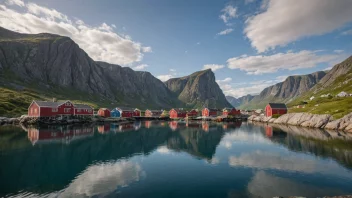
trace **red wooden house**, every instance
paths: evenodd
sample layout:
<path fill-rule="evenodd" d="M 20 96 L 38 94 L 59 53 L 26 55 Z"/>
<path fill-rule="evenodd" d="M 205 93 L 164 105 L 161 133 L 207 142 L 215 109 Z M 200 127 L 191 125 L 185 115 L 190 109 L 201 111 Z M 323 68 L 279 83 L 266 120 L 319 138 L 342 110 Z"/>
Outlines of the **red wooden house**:
<path fill-rule="evenodd" d="M 162 110 L 146 110 L 145 113 L 145 117 L 157 117 L 155 118 L 161 117 L 161 116 L 163 112 Z"/>
<path fill-rule="evenodd" d="M 140 117 L 141 115 L 141 110 L 140 110 L 136 108 L 137 109 L 134 109 L 133 113 L 133 117 Z"/>
<path fill-rule="evenodd" d="M 224 108 L 223 111 L 222 115 L 223 114 L 225 116 L 234 116 L 239 115 L 241 114 L 240 110 L 236 110 L 235 108 Z"/>
<path fill-rule="evenodd" d="M 101 108 L 99 109 L 97 114 L 102 117 L 105 117 L 106 118 L 111 116 L 110 111 L 109 109 L 105 108 Z"/>
<path fill-rule="evenodd" d="M 202 111 L 202 116 L 205 117 L 215 117 L 220 115 L 221 113 L 222 112 L 218 109 L 212 109 L 204 108 Z"/>
<path fill-rule="evenodd" d="M 190 110 L 192 111 L 187 112 L 187 117 L 197 117 L 198 115 L 198 111 L 195 109 Z"/>
<path fill-rule="evenodd" d="M 170 119 L 171 118 L 185 118 L 187 114 L 187 112 L 185 110 L 181 109 L 171 109 L 169 112 Z"/>
<path fill-rule="evenodd" d="M 74 104 L 74 115 L 81 116 L 92 116 L 94 115 L 94 111 L 93 108 L 88 105 L 82 104 Z"/>
<path fill-rule="evenodd" d="M 65 116 L 69 116 L 74 115 L 74 105 L 73 103 L 69 101 L 61 102 L 57 102 L 39 101 L 33 101 L 30 105 L 28 109 L 28 116 L 33 117 L 50 117 Z"/>
<path fill-rule="evenodd" d="M 135 110 L 137 110 L 132 108 L 126 107 L 120 107 L 116 109 L 119 111 L 119 115 L 118 117 L 128 118 L 133 117 L 137 115 L 137 113 L 135 113 Z M 139 117 L 140 115 L 140 110 L 139 112 Z"/>
<path fill-rule="evenodd" d="M 269 117 L 270 117 L 276 114 L 277 115 L 281 115 L 286 114 L 288 110 L 287 111 L 287 106 L 283 103 L 270 103 L 266 106 L 265 110 L 266 116 Z"/>

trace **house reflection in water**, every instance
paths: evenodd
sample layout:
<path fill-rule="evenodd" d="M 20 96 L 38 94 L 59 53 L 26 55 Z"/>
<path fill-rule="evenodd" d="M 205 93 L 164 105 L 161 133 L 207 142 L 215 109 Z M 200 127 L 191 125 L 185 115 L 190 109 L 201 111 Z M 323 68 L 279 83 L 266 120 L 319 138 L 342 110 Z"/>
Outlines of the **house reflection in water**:
<path fill-rule="evenodd" d="M 149 128 L 148 129 L 152 126 L 152 121 L 145 121 L 144 124 L 145 128 Z"/>
<path fill-rule="evenodd" d="M 273 139 L 274 138 L 278 138 L 282 137 L 283 138 L 287 136 L 287 133 L 283 132 L 282 130 L 276 129 L 273 127 L 269 125 L 264 125 L 265 133 L 266 137 Z"/>
<path fill-rule="evenodd" d="M 122 132 L 131 131 L 136 130 L 133 123 L 128 123 L 124 124 L 120 124 L 119 127 L 119 131 Z"/>
<path fill-rule="evenodd" d="M 94 132 L 94 128 L 89 126 L 85 127 L 79 126 L 81 127 L 77 128 L 70 126 L 61 126 L 59 127 L 35 128 L 28 128 L 28 139 L 31 141 L 33 145 L 41 143 L 50 143 L 54 142 L 63 143 L 69 144 L 71 141 L 87 137 L 93 136 Z"/>
<path fill-rule="evenodd" d="M 174 131 L 176 131 L 176 130 L 178 126 L 178 121 L 170 121 L 169 123 L 169 127 Z"/>
<path fill-rule="evenodd" d="M 97 128 L 99 133 L 104 134 L 111 132 L 110 131 L 110 123 L 106 123 L 101 125 L 100 126 L 99 124 Z"/>
<path fill-rule="evenodd" d="M 241 121 L 237 122 L 227 122 L 223 123 L 222 128 L 225 130 L 234 128 L 238 128 L 241 127 L 242 123 Z"/>

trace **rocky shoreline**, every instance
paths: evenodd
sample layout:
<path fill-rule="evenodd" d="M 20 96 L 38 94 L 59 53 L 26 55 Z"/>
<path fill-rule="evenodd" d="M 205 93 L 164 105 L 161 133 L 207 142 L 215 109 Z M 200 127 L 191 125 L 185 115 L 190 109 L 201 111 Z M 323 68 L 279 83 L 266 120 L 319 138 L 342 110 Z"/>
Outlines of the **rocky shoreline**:
<path fill-rule="evenodd" d="M 103 118 L 99 117 L 87 118 L 79 118 L 59 119 L 60 118 L 52 119 L 44 119 L 32 117 L 30 117 L 23 115 L 23 116 L 16 118 L 14 118 L 0 117 L 0 126 L 3 125 L 33 125 L 56 125 L 75 124 L 92 123 L 107 122 L 122 123 L 135 121 L 135 119 L 133 118 Z"/>
<path fill-rule="evenodd" d="M 333 130 L 343 131 L 348 132 L 352 132 L 352 113 L 349 114 L 340 119 L 334 120 L 332 116 L 328 114 L 323 114 L 297 113 L 290 113 L 282 115 L 278 118 L 267 117 L 262 115 L 263 116 L 257 116 L 253 115 L 248 118 L 249 121 L 258 122 L 270 123 L 279 124 L 299 126 L 303 127 L 318 128 Z"/>

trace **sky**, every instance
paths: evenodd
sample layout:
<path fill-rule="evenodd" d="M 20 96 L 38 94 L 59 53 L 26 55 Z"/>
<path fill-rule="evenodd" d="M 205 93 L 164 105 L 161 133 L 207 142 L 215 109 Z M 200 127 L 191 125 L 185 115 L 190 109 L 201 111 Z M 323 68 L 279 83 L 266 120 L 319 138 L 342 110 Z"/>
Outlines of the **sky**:
<path fill-rule="evenodd" d="M 225 95 L 238 97 L 250 94 L 257 94 L 265 88 L 282 81 L 288 76 L 307 74 L 321 70 L 327 70 L 352 55 L 352 0 L 344 0 L 208 0 L 87 0 L 0 0 L 0 26 L 15 31 L 23 33 L 38 33 L 47 32 L 71 37 L 92 58 L 97 61 L 103 61 L 142 71 L 148 71 L 164 82 L 170 78 L 185 76 L 197 71 L 205 69 L 212 69 L 218 83 Z"/>

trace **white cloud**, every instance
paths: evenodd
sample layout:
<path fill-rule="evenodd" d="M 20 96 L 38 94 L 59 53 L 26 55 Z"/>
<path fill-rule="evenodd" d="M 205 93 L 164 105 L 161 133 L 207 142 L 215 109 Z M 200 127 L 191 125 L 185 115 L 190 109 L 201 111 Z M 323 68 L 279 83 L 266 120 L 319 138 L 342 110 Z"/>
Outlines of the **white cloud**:
<path fill-rule="evenodd" d="M 199 45 L 202 43 L 200 42 L 195 43 L 198 45 Z"/>
<path fill-rule="evenodd" d="M 276 77 L 276 80 L 280 82 L 283 82 L 285 80 L 287 80 L 285 79 L 289 76 L 286 75 L 282 75 L 284 76 L 280 76 Z"/>
<path fill-rule="evenodd" d="M 219 35 L 225 35 L 229 34 L 234 30 L 231 28 L 227 28 L 229 29 L 226 29 L 216 34 Z"/>
<path fill-rule="evenodd" d="M 170 148 L 169 150 L 166 146 L 162 146 L 160 147 L 156 150 L 158 153 L 165 154 L 170 154 L 171 153 Z"/>
<path fill-rule="evenodd" d="M 255 0 L 245 0 L 245 4 L 253 3 Z"/>
<path fill-rule="evenodd" d="M 148 67 L 150 67 L 146 64 L 143 64 L 133 67 L 134 70 L 143 70 L 147 68 Z"/>
<path fill-rule="evenodd" d="M 126 65 L 141 61 L 143 58 L 144 52 L 150 52 L 152 48 L 142 46 L 142 44 L 134 41 L 127 35 L 120 35 L 112 31 L 114 26 L 110 26 L 103 22 L 100 26 L 93 27 L 86 24 L 81 20 L 76 20 L 72 21 L 69 17 L 53 9 L 50 9 L 33 3 L 23 4 L 27 10 L 23 12 L 14 10 L 3 5 L 0 5 L 0 26 L 15 31 L 23 33 L 30 33 L 34 34 L 43 32 L 57 34 L 70 37 L 72 39 L 95 60 L 100 61 L 104 61 L 115 64 Z M 11 0 L 6 3 L 12 2 L 12 4 L 21 5 L 20 1 Z"/>
<path fill-rule="evenodd" d="M 335 53 L 343 53 L 345 51 L 343 50 L 334 50 Z"/>
<path fill-rule="evenodd" d="M 224 21 L 224 23 L 228 23 L 229 20 L 233 18 L 237 17 L 237 8 L 232 6 L 233 5 L 227 5 L 222 11 L 221 9 L 222 14 L 218 17 Z"/>
<path fill-rule="evenodd" d="M 350 30 L 349 30 L 342 32 L 342 35 L 352 35 L 352 29 Z"/>
<path fill-rule="evenodd" d="M 174 76 L 170 74 L 165 74 L 167 75 L 161 75 L 157 76 L 157 78 L 164 82 L 172 78 L 174 78 Z"/>
<path fill-rule="evenodd" d="M 212 64 L 207 64 L 203 66 L 203 70 L 210 69 L 213 71 L 214 71 L 224 68 L 224 65 Z"/>
<path fill-rule="evenodd" d="M 218 80 L 216 81 L 218 84 L 227 83 L 232 81 L 232 78 L 228 77 L 222 80 Z"/>
<path fill-rule="evenodd" d="M 330 70 L 334 67 L 333 66 L 329 66 L 331 67 L 328 67 L 322 70 L 325 71 Z"/>
<path fill-rule="evenodd" d="M 90 166 L 85 170 L 70 183 L 67 188 L 62 191 L 60 197 L 66 197 L 73 194 L 79 197 L 95 197 L 93 196 L 101 197 L 101 195 L 106 195 L 114 191 L 118 187 L 125 187 L 134 182 L 138 181 L 146 176 L 146 173 L 144 172 L 139 164 L 128 161 L 122 161 L 116 162 L 102 163 Z"/>
<path fill-rule="evenodd" d="M 5 3 L 9 5 L 16 5 L 22 7 L 25 5 L 23 1 L 21 0 L 6 0 L 6 2 Z"/>
<path fill-rule="evenodd" d="M 142 50 L 144 52 L 152 52 L 152 48 L 150 47 L 143 47 Z"/>
<path fill-rule="evenodd" d="M 346 0 L 333 1 L 329 0 L 284 0 L 271 0 L 267 2 L 265 11 L 247 19 L 244 32 L 251 42 L 251 44 L 258 52 L 262 52 L 273 49 L 277 46 L 284 46 L 292 42 L 305 37 L 316 35 L 321 35 L 332 31 L 352 21 L 352 1 Z"/>
<path fill-rule="evenodd" d="M 169 69 L 170 72 L 176 72 L 176 69 L 170 68 L 172 69 Z"/>
<path fill-rule="evenodd" d="M 317 55 L 318 51 L 314 51 L 302 50 L 304 51 L 297 52 L 279 53 L 271 55 L 263 56 L 259 55 L 257 56 L 235 57 L 227 60 L 228 66 L 231 69 L 239 69 L 246 72 L 251 75 L 256 74 L 254 75 L 260 74 L 277 72 L 279 70 L 290 70 L 290 71 L 299 69 L 316 67 L 315 66 L 320 63 L 335 62 L 340 60 L 341 56 L 336 54 L 328 55 Z"/>

